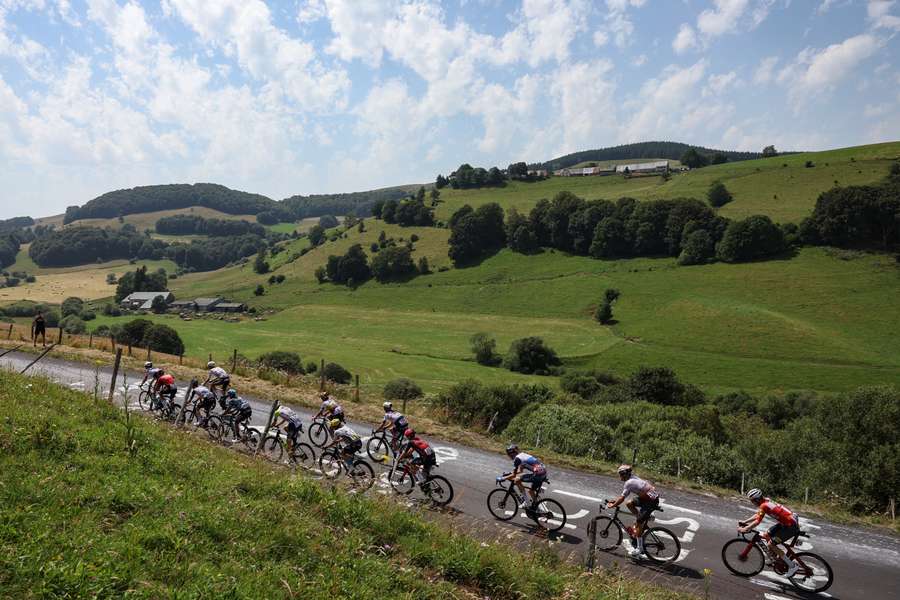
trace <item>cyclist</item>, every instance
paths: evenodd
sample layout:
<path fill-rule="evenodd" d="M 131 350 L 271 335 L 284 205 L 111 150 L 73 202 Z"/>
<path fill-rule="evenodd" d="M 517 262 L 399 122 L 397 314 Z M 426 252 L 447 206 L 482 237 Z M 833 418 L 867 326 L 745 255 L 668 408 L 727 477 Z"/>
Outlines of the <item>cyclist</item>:
<path fill-rule="evenodd" d="M 787 564 L 788 570 L 784 576 L 789 578 L 796 574 L 800 566 L 788 557 L 778 546 L 780 544 L 792 538 L 800 533 L 798 516 L 791 510 L 763 495 L 761 490 L 755 488 L 746 493 L 749 499 L 758 509 L 754 516 L 744 521 L 740 521 L 738 531 L 742 533 L 746 533 L 758 526 L 767 515 L 773 517 L 777 522 L 760 535 L 766 542 L 771 556 L 782 559 Z"/>
<path fill-rule="evenodd" d="M 645 525 L 650 518 L 654 510 L 658 509 L 660 501 L 658 492 L 652 484 L 634 475 L 632 466 L 624 464 L 618 468 L 617 472 L 620 478 L 624 483 L 622 494 L 615 500 L 607 503 L 607 508 L 614 508 L 625 502 L 626 506 L 635 517 L 635 526 L 627 528 L 628 533 L 637 540 L 637 546 L 630 549 L 627 554 L 632 557 L 640 557 L 645 553 L 642 536 L 642 532 Z M 633 493 L 635 497 L 626 502 L 626 498 Z"/>
<path fill-rule="evenodd" d="M 519 500 L 524 504 L 526 500 L 524 483 L 531 483 L 529 491 L 532 506 L 536 503 L 540 489 L 547 478 L 547 470 L 544 464 L 537 458 L 527 453 L 521 452 L 516 444 L 510 444 L 506 450 L 507 456 L 513 460 L 514 470 L 509 474 L 501 478 L 501 480 L 508 480 L 513 482 L 519 490 Z"/>
<path fill-rule="evenodd" d="M 226 402 L 224 398 L 226 391 L 230 385 L 230 375 L 222 368 L 217 366 L 214 361 L 207 362 L 208 376 L 203 385 L 208 387 L 214 392 L 219 388 L 223 397 L 221 403 L 224 409 Z"/>
<path fill-rule="evenodd" d="M 356 453 L 362 449 L 362 439 L 353 429 L 335 417 L 329 422 L 329 426 L 333 433 L 333 440 L 324 447 L 329 448 L 339 444 L 340 451 L 348 472 L 349 473 L 352 466 L 353 459 Z"/>
<path fill-rule="evenodd" d="M 392 449 L 397 450 L 398 442 L 406 429 L 410 428 L 407 418 L 401 413 L 393 409 L 392 403 L 388 401 L 383 403 L 383 409 L 385 413 L 382 423 L 371 433 L 375 434 L 384 431 L 389 427 L 391 432 L 391 443 Z"/>
<path fill-rule="evenodd" d="M 239 397 L 235 389 L 229 389 L 226 394 L 225 398 L 226 404 L 224 415 L 234 415 L 233 426 L 234 439 L 237 441 L 242 438 L 239 427 L 244 421 L 248 421 L 252 416 L 252 408 L 249 402 L 243 398 Z"/>
<path fill-rule="evenodd" d="M 325 391 L 320 392 L 319 397 L 322 403 L 318 412 L 313 418 L 313 420 L 324 417 L 329 420 L 336 419 L 344 423 L 346 420 L 343 408 L 340 404 Z"/>
<path fill-rule="evenodd" d="M 272 426 L 273 428 L 285 425 L 287 444 L 289 454 L 293 453 L 293 448 L 297 441 L 297 436 L 302 430 L 302 424 L 300 416 L 288 406 L 281 405 L 275 410 Z"/>
<path fill-rule="evenodd" d="M 205 416 L 201 422 L 201 426 L 205 426 L 209 419 L 211 411 L 215 408 L 216 396 L 208 387 L 200 385 L 196 378 L 191 381 L 191 390 L 186 401 L 186 403 L 191 401 L 195 396 L 197 399 L 197 411 L 204 410 Z"/>
<path fill-rule="evenodd" d="M 159 373 L 155 380 L 152 389 L 152 394 L 157 397 L 162 398 L 168 398 L 170 405 L 174 403 L 175 396 L 177 392 L 177 389 L 174 377 L 170 374 L 164 372 L 163 369 L 159 369 Z"/>
<path fill-rule="evenodd" d="M 416 482 L 421 479 L 418 475 L 419 467 L 423 470 L 426 480 L 431 477 L 431 468 L 436 465 L 436 456 L 433 448 L 426 442 L 416 434 L 414 430 L 407 428 L 403 434 L 407 441 L 402 449 L 398 462 L 408 458 L 413 457 L 409 467 Z"/>
<path fill-rule="evenodd" d="M 162 370 L 158 368 L 154 368 L 153 363 L 147 360 L 147 362 L 144 363 L 145 373 L 140 385 L 143 386 L 147 381 L 152 380 L 159 376 Z"/>

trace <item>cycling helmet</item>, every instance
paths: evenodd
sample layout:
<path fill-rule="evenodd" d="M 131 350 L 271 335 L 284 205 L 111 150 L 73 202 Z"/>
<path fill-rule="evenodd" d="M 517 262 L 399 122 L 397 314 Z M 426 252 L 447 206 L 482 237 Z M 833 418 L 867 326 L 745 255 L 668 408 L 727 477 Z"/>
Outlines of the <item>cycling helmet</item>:
<path fill-rule="evenodd" d="M 212 369 L 216 367 L 216 363 L 213 361 L 209 361 L 207 364 L 207 368 L 210 369 Z"/>
<path fill-rule="evenodd" d="M 342 423 L 339 419 L 332 419 L 329 423 L 330 428 L 333 429 L 337 429 L 341 427 Z"/>
<path fill-rule="evenodd" d="M 391 411 L 392 409 L 392 403 L 390 402 L 384 402 L 383 404 L 383 408 L 385 412 Z"/>
<path fill-rule="evenodd" d="M 144 365 L 145 369 L 149 369 L 153 367 L 153 363 L 149 361 L 148 361 L 144 363 Z"/>
<path fill-rule="evenodd" d="M 319 398 L 323 400 L 324 400 L 328 399 L 329 395 L 327 391 L 323 391 L 319 393 Z"/>
<path fill-rule="evenodd" d="M 237 396 L 237 392 L 234 388 L 227 390 L 226 397 L 231 398 L 236 398 Z"/>
<path fill-rule="evenodd" d="M 519 453 L 519 449 L 517 445 L 518 444 L 510 444 L 506 449 L 506 453 L 509 455 L 517 454 Z"/>
<path fill-rule="evenodd" d="M 190 383 L 190 387 L 193 388 L 198 387 L 199 385 L 199 380 L 195 378 L 193 378 Z"/>
<path fill-rule="evenodd" d="M 631 475 L 632 471 L 632 465 L 623 464 L 618 467 L 617 472 L 620 476 L 624 476 L 626 477 Z"/>
<path fill-rule="evenodd" d="M 754 502 L 761 501 L 763 498 L 763 494 L 761 490 L 757 488 L 754 488 L 747 492 L 747 496 L 750 500 Z"/>
<path fill-rule="evenodd" d="M 404 431 L 404 436 L 407 438 L 411 439 L 415 437 L 415 431 L 410 428 L 409 428 Z"/>

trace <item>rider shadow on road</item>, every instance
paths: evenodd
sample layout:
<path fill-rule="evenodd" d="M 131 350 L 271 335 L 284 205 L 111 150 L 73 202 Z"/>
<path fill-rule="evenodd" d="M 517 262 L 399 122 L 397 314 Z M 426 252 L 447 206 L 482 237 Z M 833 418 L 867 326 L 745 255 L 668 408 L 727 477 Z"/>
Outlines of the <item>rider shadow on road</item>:
<path fill-rule="evenodd" d="M 503 526 L 513 527 L 529 535 L 536 536 L 551 541 L 574 545 L 578 545 L 585 541 L 583 538 L 563 532 L 551 532 L 537 525 L 517 522 L 506 522 Z"/>

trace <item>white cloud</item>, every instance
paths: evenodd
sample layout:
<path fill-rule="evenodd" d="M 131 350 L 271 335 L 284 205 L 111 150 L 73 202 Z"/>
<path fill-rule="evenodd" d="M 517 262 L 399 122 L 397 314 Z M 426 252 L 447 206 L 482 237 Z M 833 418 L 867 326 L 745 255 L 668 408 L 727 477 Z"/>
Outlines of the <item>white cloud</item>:
<path fill-rule="evenodd" d="M 758 84 L 766 84 L 771 82 L 775 77 L 774 70 L 779 60 L 779 58 L 775 56 L 771 56 L 762 59 L 759 65 L 755 71 L 753 81 Z"/>
<path fill-rule="evenodd" d="M 731 71 L 723 74 L 710 75 L 707 81 L 707 84 L 703 91 L 704 96 L 717 95 L 721 95 L 730 88 L 740 85 L 740 81 L 735 71 Z"/>
<path fill-rule="evenodd" d="M 604 21 L 604 25 L 598 33 L 604 35 L 605 39 L 612 38 L 617 47 L 622 48 L 626 47 L 631 43 L 631 39 L 634 32 L 634 25 L 628 14 L 629 8 L 641 8 L 646 4 L 646 0 L 606 0 L 606 6 L 607 12 Z"/>
<path fill-rule="evenodd" d="M 867 14 L 869 19 L 875 28 L 879 28 L 890 29 L 896 31 L 900 31 L 900 16 L 889 14 L 896 3 L 895 0 L 869 0 L 867 6 Z"/>
<path fill-rule="evenodd" d="M 556 149 L 559 153 L 594 147 L 604 139 L 610 139 L 617 127 L 617 108 L 614 96 L 615 86 L 612 80 L 612 63 L 604 59 L 590 62 L 583 62 L 571 65 L 566 69 L 555 73 L 549 89 L 554 104 L 556 117 L 553 129 L 562 134 L 558 136 Z"/>
<path fill-rule="evenodd" d="M 608 33 L 604 31 L 598 30 L 593 35 L 593 42 L 596 47 L 602 47 L 609 43 L 609 37 Z"/>
<path fill-rule="evenodd" d="M 800 52 L 794 62 L 783 69 L 778 76 L 778 82 L 789 87 L 789 94 L 796 108 L 814 94 L 830 91 L 839 83 L 852 74 L 860 63 L 874 54 L 881 45 L 880 40 L 871 34 L 862 34 L 847 39 L 840 43 L 833 44 L 821 50 L 808 48 Z"/>
<path fill-rule="evenodd" d="M 634 57 L 631 62 L 635 67 L 640 67 L 646 64 L 648 60 L 647 54 L 641 54 Z"/>
<path fill-rule="evenodd" d="M 671 66 L 664 70 L 660 78 L 648 80 L 643 86 L 636 103 L 640 107 L 631 119 L 627 121 L 621 132 L 621 141 L 626 142 L 642 141 L 648 139 L 659 139 L 662 132 L 673 132 L 674 126 L 672 116 L 677 113 L 677 107 L 689 106 L 691 97 L 696 97 L 698 84 L 702 81 L 708 64 L 703 59 L 689 67 L 682 68 Z"/>
<path fill-rule="evenodd" d="M 316 21 L 326 16 L 327 11 L 323 0 L 302 0 L 298 8 L 297 20 L 301 23 L 307 23 Z"/>
<path fill-rule="evenodd" d="M 881 103 L 879 104 L 867 104 L 864 109 L 863 113 L 866 118 L 876 118 L 881 117 L 889 113 L 894 107 L 888 103 Z"/>
<path fill-rule="evenodd" d="M 749 0 L 714 0 L 714 8 L 705 10 L 698 16 L 697 27 L 700 32 L 709 36 L 719 36 L 735 30 L 739 20 L 743 15 L 749 4 Z"/>
<path fill-rule="evenodd" d="M 820 15 L 826 14 L 832 7 L 841 0 L 822 0 L 820 5 L 816 8 L 816 13 Z"/>
<path fill-rule="evenodd" d="M 672 43 L 672 47 L 675 52 L 680 54 L 698 46 L 698 42 L 696 34 L 694 30 L 690 25 L 685 23 L 681 25 L 677 34 Z"/>

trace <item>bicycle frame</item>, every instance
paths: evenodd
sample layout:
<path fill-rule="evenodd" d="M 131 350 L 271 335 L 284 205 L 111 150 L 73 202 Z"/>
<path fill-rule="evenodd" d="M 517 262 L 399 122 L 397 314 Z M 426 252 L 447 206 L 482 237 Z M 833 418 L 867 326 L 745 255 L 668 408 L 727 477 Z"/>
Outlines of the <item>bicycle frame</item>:
<path fill-rule="evenodd" d="M 769 556 L 774 560 L 780 560 L 780 558 L 775 556 L 762 536 L 756 529 L 750 531 L 752 532 L 740 533 L 741 537 L 747 540 L 747 546 L 739 555 L 742 560 L 746 560 L 754 545 L 759 546 L 765 555 Z M 789 542 L 784 541 L 779 544 L 784 548 L 786 556 L 792 560 L 797 560 L 805 569 L 806 566 L 801 560 L 797 559 L 793 549 L 801 534 L 797 534 Z M 754 534 L 748 538 L 749 533 Z"/>

